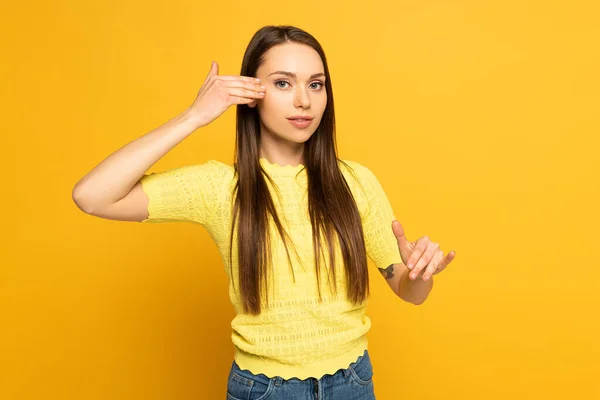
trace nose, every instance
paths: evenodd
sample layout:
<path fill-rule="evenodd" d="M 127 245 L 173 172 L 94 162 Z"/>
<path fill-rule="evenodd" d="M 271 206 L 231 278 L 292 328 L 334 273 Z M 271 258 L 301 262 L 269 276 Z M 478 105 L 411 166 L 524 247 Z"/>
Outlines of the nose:
<path fill-rule="evenodd" d="M 306 109 L 306 108 L 310 107 L 310 96 L 307 89 L 302 87 L 299 85 L 295 93 L 294 103 L 295 107 L 301 107 Z"/>

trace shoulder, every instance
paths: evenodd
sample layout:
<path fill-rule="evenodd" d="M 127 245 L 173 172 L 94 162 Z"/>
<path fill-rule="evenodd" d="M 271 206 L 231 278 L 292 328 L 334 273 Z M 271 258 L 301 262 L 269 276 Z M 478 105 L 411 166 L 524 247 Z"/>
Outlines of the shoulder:
<path fill-rule="evenodd" d="M 174 169 L 182 173 L 187 174 L 209 178 L 213 177 L 216 178 L 223 178 L 229 175 L 233 175 L 233 166 L 214 159 L 212 160 L 208 160 L 203 163 L 186 165 Z"/>
<path fill-rule="evenodd" d="M 195 164 L 184 166 L 198 171 L 203 170 L 207 172 L 212 172 L 210 171 L 219 172 L 226 172 L 230 170 L 233 170 L 233 166 L 222 162 L 218 160 L 212 159 L 213 160 L 208 160 L 203 163 Z"/>
<path fill-rule="evenodd" d="M 218 160 L 209 160 L 202 164 L 198 164 L 206 171 L 218 175 L 225 176 L 229 175 L 233 177 L 234 169 L 233 165 L 224 163 Z"/>
<path fill-rule="evenodd" d="M 171 181 L 175 184 L 181 184 L 185 183 L 195 185 L 211 184 L 214 182 L 226 182 L 233 177 L 233 167 L 217 160 L 209 160 L 203 163 L 182 165 L 157 172 L 147 173 L 142 177 L 142 182 L 147 183 L 159 183 L 164 185 Z"/>
<path fill-rule="evenodd" d="M 340 169 L 345 176 L 351 176 L 360 182 L 369 181 L 373 179 L 374 175 L 370 169 L 365 165 L 356 161 L 352 160 L 344 159 L 339 160 Z"/>

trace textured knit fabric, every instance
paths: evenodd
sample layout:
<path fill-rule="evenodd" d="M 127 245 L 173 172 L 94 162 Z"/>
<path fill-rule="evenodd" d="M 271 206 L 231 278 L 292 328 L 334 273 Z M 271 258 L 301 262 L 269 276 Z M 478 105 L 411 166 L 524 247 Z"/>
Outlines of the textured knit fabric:
<path fill-rule="evenodd" d="M 281 166 L 261 158 L 260 163 L 277 185 L 280 196 L 267 179 L 268 186 L 281 222 L 291 238 L 299 258 L 290 247 L 291 269 L 282 239 L 272 223 L 270 227 L 272 264 L 268 277 L 269 301 L 267 306 L 264 291 L 261 295 L 262 311 L 258 316 L 244 313 L 239 293 L 237 245 L 237 224 L 234 237 L 231 274 L 229 260 L 229 242 L 232 218 L 232 199 L 235 182 L 233 166 L 214 160 L 144 175 L 141 180 L 143 189 L 149 199 L 148 216 L 143 222 L 161 222 L 184 221 L 196 223 L 204 227 L 217 245 L 229 279 L 229 297 L 237 316 L 231 321 L 234 358 L 240 367 L 256 374 L 262 373 L 269 377 L 279 376 L 285 379 L 321 378 L 325 374 L 333 375 L 339 369 L 345 369 L 368 349 L 367 333 L 371 326 L 371 319 L 366 315 L 367 299 L 357 307 L 346 299 L 346 282 L 342 254 L 339 246 L 335 247 L 337 295 L 333 291 L 330 282 L 328 245 L 323 241 L 324 253 L 321 257 L 320 281 L 322 302 L 318 302 L 317 279 L 315 268 L 311 226 L 308 209 L 307 175 L 303 165 Z M 361 218 L 368 258 L 380 269 L 402 261 L 391 225 L 395 217 L 384 190 L 372 172 L 366 167 L 354 161 L 343 160 L 352 170 L 348 169 L 343 163 L 339 165 L 358 207 Z"/>

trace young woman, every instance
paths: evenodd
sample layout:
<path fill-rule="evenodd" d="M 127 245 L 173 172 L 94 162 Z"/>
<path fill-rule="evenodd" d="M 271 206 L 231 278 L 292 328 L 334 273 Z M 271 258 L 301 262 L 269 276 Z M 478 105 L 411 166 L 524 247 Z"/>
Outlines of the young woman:
<path fill-rule="evenodd" d="M 244 55 L 240 76 L 220 76 L 214 62 L 193 104 L 177 117 L 113 153 L 78 182 L 73 191 L 74 202 L 88 214 L 116 220 L 150 222 L 188 221 L 203 225 L 217 244 L 230 281 L 229 295 L 237 315 L 231 323 L 235 354 L 227 385 L 228 400 L 288 399 L 374 399 L 373 371 L 369 356 L 366 335 L 372 324 L 365 312 L 369 293 L 368 257 L 374 262 L 396 294 L 410 303 L 420 304 L 432 288 L 430 276 L 442 270 L 450 260 L 426 237 L 416 243 L 407 242 L 395 217 L 384 191 L 371 170 L 357 162 L 338 159 L 335 140 L 335 124 L 332 85 L 324 51 L 313 35 L 291 26 L 264 26 L 253 35 Z M 236 147 L 233 166 L 214 160 L 146 175 L 146 171 L 178 143 L 222 115 L 233 103 L 237 105 Z M 414 275 L 424 272 L 423 279 L 406 278 L 404 261 L 415 264 Z"/>

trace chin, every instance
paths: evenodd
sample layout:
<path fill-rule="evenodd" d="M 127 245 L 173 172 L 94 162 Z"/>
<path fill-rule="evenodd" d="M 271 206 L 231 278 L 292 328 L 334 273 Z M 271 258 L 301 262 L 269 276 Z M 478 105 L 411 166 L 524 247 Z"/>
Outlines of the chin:
<path fill-rule="evenodd" d="M 310 139 L 314 133 L 315 132 L 305 132 L 301 131 L 287 137 L 286 139 L 289 141 L 297 143 L 303 143 Z"/>

